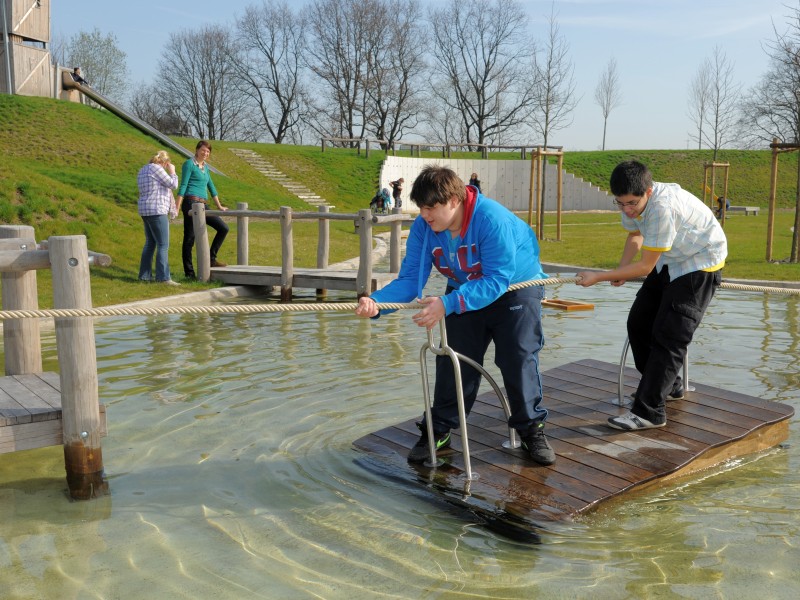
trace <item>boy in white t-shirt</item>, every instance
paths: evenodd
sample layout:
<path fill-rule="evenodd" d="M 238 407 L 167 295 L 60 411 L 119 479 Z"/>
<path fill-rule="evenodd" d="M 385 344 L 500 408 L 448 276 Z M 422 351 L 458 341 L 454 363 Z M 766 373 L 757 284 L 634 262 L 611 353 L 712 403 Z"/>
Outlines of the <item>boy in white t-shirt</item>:
<path fill-rule="evenodd" d="M 685 359 L 687 348 L 721 280 L 721 271 L 727 255 L 726 237 L 712 210 L 696 197 L 676 184 L 653 183 L 649 168 L 636 161 L 626 161 L 615 167 L 610 179 L 610 186 L 616 206 L 622 211 L 622 224 L 628 233 L 619 266 L 611 271 L 578 273 L 578 284 L 587 287 L 601 281 L 609 281 L 617 287 L 632 279 L 647 276 L 629 312 L 627 330 L 636 368 L 642 374 L 630 412 L 608 419 L 609 426 L 626 431 L 662 427 L 666 424 L 666 399 L 680 399 L 683 395 L 679 371 Z M 641 250 L 641 258 L 634 260 Z"/>

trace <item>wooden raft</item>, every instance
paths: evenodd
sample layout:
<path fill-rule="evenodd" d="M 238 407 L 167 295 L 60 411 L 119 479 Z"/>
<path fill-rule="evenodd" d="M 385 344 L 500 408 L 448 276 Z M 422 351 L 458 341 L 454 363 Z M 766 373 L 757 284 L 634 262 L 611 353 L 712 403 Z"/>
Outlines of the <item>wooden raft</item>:
<path fill-rule="evenodd" d="M 0 453 L 13 452 L 63 444 L 60 381 L 58 373 L 50 372 L 42 372 L 33 374 L 0 377 Z M 101 436 L 106 436 L 106 414 L 104 405 L 100 403 Z"/>
<path fill-rule="evenodd" d="M 420 436 L 413 419 L 357 439 L 353 445 L 380 464 L 379 472 L 390 477 L 405 478 L 428 487 L 438 495 L 492 521 L 500 520 L 536 530 L 547 522 L 571 520 L 610 499 L 704 469 L 739 456 L 762 451 L 787 440 L 789 419 L 795 412 L 790 406 L 692 382 L 697 391 L 687 392 L 684 400 L 668 402 L 668 423 L 664 428 L 633 432 L 616 431 L 605 424 L 608 418 L 628 410 L 618 402 L 618 365 L 585 359 L 543 372 L 544 406 L 548 411 L 546 434 L 558 457 L 553 466 L 541 466 L 524 457 L 522 449 L 504 449 L 502 443 L 508 439 L 508 427 L 495 392 L 480 394 L 467 421 L 473 472 L 479 475 L 470 482 L 464 476 L 460 432 L 453 430 L 452 452 L 437 469 L 407 463 L 404 456 Z M 625 400 L 636 388 L 640 374 L 632 368 L 625 369 Z"/>

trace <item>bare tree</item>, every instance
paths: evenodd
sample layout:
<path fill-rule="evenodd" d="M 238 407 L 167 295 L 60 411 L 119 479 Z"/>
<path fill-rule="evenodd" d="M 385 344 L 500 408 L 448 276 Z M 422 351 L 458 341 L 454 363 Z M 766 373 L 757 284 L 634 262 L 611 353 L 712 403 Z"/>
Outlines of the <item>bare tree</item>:
<path fill-rule="evenodd" d="M 305 27 L 306 21 L 302 12 L 294 13 L 285 0 L 264 0 L 260 6 L 248 6 L 242 17 L 237 20 L 237 29 L 242 52 L 234 63 L 242 92 L 251 100 L 260 116 L 259 127 L 264 126 L 275 144 L 282 143 L 291 129 L 303 121 L 308 103 L 307 93 L 303 83 L 303 57 L 306 47 Z"/>
<path fill-rule="evenodd" d="M 368 31 L 372 37 L 369 46 L 366 91 L 369 101 L 369 129 L 377 138 L 386 140 L 389 147 L 407 131 L 417 126 L 424 106 L 421 93 L 421 80 L 425 70 L 424 58 L 426 34 L 421 15 L 421 9 L 417 0 L 386 0 L 375 26 Z M 390 20 L 384 15 L 394 15 Z"/>
<path fill-rule="evenodd" d="M 776 138 L 785 143 L 800 145 L 800 5 L 797 5 L 788 16 L 788 28 L 783 34 L 773 25 L 775 40 L 766 44 L 766 50 L 770 58 L 770 67 L 759 84 L 752 89 L 742 103 L 742 120 L 751 138 L 766 142 Z M 800 261 L 800 152 L 798 152 L 796 205 L 790 261 L 796 263 Z"/>
<path fill-rule="evenodd" d="M 187 137 L 191 135 L 191 131 L 187 123 L 175 109 L 164 103 L 160 87 L 156 84 L 147 85 L 141 84 L 136 87 L 129 100 L 129 107 L 132 114 L 161 132 L 170 135 L 183 136 Z"/>
<path fill-rule="evenodd" d="M 703 133 L 703 128 L 707 118 L 707 113 L 709 109 L 711 92 L 711 65 L 709 59 L 706 58 L 698 69 L 691 83 L 688 102 L 689 104 L 689 116 L 697 131 L 689 133 L 691 139 L 697 142 L 699 151 L 701 149 L 704 138 Z"/>
<path fill-rule="evenodd" d="M 456 111 L 462 120 L 458 131 L 467 137 L 458 141 L 482 144 L 492 137 L 496 138 L 510 131 L 518 132 L 527 124 L 536 101 L 534 60 L 535 48 L 528 32 L 528 19 L 518 0 L 450 0 L 445 7 L 430 11 L 433 65 L 439 80 L 433 89 L 446 112 Z"/>
<path fill-rule="evenodd" d="M 323 134 L 352 138 L 362 138 L 365 132 L 368 119 L 366 84 L 368 77 L 368 66 L 370 31 L 378 20 L 387 17 L 381 13 L 379 1 L 375 0 L 312 0 L 308 7 L 308 16 L 311 33 L 308 55 L 308 64 L 321 83 L 320 101 L 316 106 L 316 117 L 312 127 Z"/>
<path fill-rule="evenodd" d="M 753 145 L 769 144 L 774 137 L 784 143 L 800 143 L 800 6 L 788 16 L 789 24 L 786 32 L 780 33 L 774 25 L 775 40 L 766 44 L 765 49 L 770 58 L 770 65 L 760 82 L 748 91 L 741 104 L 742 113 L 740 122 L 744 137 Z"/>
<path fill-rule="evenodd" d="M 216 25 L 171 34 L 160 61 L 160 77 L 157 83 L 165 97 L 165 106 L 189 125 L 195 136 L 210 139 L 228 139 L 236 136 L 246 116 L 246 101 L 234 84 L 235 76 L 235 63 L 237 51 L 230 30 Z"/>
<path fill-rule="evenodd" d="M 538 84 L 537 88 L 536 107 L 534 126 L 543 138 L 543 145 L 548 146 L 551 132 L 568 127 L 572 122 L 572 112 L 576 107 L 579 99 L 575 97 L 574 67 L 569 56 L 569 45 L 560 33 L 554 6 L 550 13 L 548 34 L 541 56 L 537 57 L 536 66 Z"/>
<path fill-rule="evenodd" d="M 727 57 L 722 48 L 716 46 L 709 62 L 709 104 L 705 116 L 704 141 L 713 151 L 713 159 L 716 160 L 719 150 L 728 145 L 735 139 L 738 116 L 737 112 L 740 98 L 741 85 L 734 81 L 734 65 Z"/>
<path fill-rule="evenodd" d="M 616 59 L 612 57 L 608 62 L 605 70 L 599 80 L 594 95 L 596 103 L 600 106 L 603 117 L 604 124 L 603 129 L 602 150 L 605 150 L 606 144 L 607 122 L 609 116 L 613 109 L 620 105 L 622 100 L 621 91 L 619 87 L 619 77 L 617 71 L 617 66 Z"/>
<path fill-rule="evenodd" d="M 128 87 L 128 73 L 126 55 L 119 47 L 116 36 L 112 33 L 104 35 L 96 28 L 90 32 L 80 31 L 71 38 L 64 53 L 70 66 L 80 66 L 83 78 L 90 82 L 91 86 L 103 95 L 116 100 L 122 100 Z"/>

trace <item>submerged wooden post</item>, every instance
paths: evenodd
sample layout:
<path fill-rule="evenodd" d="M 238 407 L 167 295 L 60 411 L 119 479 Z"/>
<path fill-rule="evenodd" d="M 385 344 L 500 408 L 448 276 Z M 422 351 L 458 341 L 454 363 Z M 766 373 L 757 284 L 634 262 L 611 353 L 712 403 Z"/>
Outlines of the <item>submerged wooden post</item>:
<path fill-rule="evenodd" d="M 249 265 L 249 217 L 243 216 L 237 216 L 237 265 Z M 237 211 L 248 211 L 248 203 L 240 202 L 237 205 Z"/>
<path fill-rule="evenodd" d="M 290 302 L 292 298 L 293 274 L 293 234 L 292 211 L 291 207 L 280 206 L 281 232 L 281 255 L 282 259 L 281 272 L 281 290 L 280 292 L 281 302 Z"/>
<path fill-rule="evenodd" d="M 66 476 L 70 495 L 74 499 L 84 500 L 106 494 L 109 488 L 104 476 L 101 443 L 101 423 L 99 407 L 97 366 L 93 322 L 91 317 L 55 318 L 56 338 L 62 400 L 62 421 Z M 85 236 L 57 236 L 49 238 L 49 248 L 53 285 L 53 301 L 55 309 L 79 309 L 92 308 L 87 244 Z"/>
<path fill-rule="evenodd" d="M 191 211 L 195 236 L 196 258 L 196 273 L 198 281 L 207 282 L 210 278 L 210 249 L 206 224 L 205 208 L 205 204 L 201 202 L 193 202 Z"/>
<path fill-rule="evenodd" d="M 327 269 L 329 262 L 330 232 L 330 221 L 323 216 L 328 214 L 330 207 L 326 205 L 319 205 L 318 210 L 321 216 L 318 222 L 318 237 L 317 260 L 316 267 L 319 269 Z M 315 293 L 319 296 L 325 296 L 328 290 L 324 289 L 317 289 Z"/>
<path fill-rule="evenodd" d="M 3 321 L 5 375 L 18 375 L 42 372 L 40 330 L 39 319 L 23 318 L 25 319 L 11 319 Z M 38 310 L 37 279 L 35 270 L 16 272 L 3 272 L 0 276 L 0 289 L 2 289 L 2 310 Z M 36 250 L 34 227 L 19 225 L 2 225 L 0 229 L 0 239 L 14 238 L 19 241 L 13 245 L 18 250 Z"/>
<path fill-rule="evenodd" d="M 360 241 L 359 265 L 357 274 L 356 285 L 357 297 L 368 296 L 371 292 L 372 270 L 372 215 L 370 209 L 360 209 L 358 213 L 358 226 Z"/>

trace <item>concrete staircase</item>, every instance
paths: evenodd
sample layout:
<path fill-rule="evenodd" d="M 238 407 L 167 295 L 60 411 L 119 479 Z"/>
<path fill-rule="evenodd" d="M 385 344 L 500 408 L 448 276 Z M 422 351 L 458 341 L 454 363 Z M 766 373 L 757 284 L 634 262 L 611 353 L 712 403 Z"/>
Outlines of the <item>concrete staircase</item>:
<path fill-rule="evenodd" d="M 264 176 L 279 183 L 288 191 L 310 205 L 316 206 L 328 204 L 326 200 L 304 186 L 294 181 L 277 169 L 268 161 L 262 156 L 252 150 L 239 148 L 230 148 L 230 151 L 249 164 Z"/>

